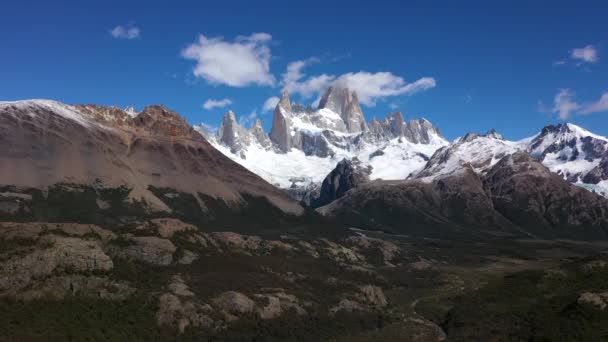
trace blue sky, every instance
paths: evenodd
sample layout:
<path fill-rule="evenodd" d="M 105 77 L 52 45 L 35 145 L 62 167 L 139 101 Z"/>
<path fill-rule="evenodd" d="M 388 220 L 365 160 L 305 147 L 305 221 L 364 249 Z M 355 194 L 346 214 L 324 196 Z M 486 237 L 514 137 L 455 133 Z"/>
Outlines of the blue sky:
<path fill-rule="evenodd" d="M 363 108 L 367 117 L 382 117 L 397 107 L 408 118 L 425 117 L 435 123 L 450 140 L 469 131 L 482 132 L 495 128 L 512 140 L 531 135 L 547 124 L 569 121 L 608 136 L 608 92 L 608 51 L 608 3 L 604 1 L 321 1 L 118 1 L 17 1 L 3 1 L 0 31 L 0 100 L 48 98 L 70 103 L 92 103 L 141 108 L 150 104 L 164 104 L 185 116 L 190 123 L 204 122 L 217 126 L 226 110 L 231 109 L 245 121 L 258 116 L 269 129 L 273 113 L 264 111 L 264 102 L 288 87 L 296 100 L 306 104 L 314 102 L 321 88 L 338 80 L 353 83 L 363 94 L 366 104 Z M 210 99 L 225 107 L 202 107 Z"/>

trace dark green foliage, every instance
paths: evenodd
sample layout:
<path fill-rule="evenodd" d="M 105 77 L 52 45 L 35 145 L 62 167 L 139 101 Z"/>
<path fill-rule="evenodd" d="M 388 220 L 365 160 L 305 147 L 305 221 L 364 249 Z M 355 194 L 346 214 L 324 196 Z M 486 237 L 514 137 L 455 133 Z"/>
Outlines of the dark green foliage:
<path fill-rule="evenodd" d="M 171 336 L 175 336 L 175 332 L 168 329 L 162 329 L 157 326 L 154 314 L 156 304 L 156 300 L 152 298 L 134 298 L 122 301 L 109 301 L 72 297 L 61 301 L 42 299 L 28 301 L 10 300 L 6 299 L 0 300 L 0 340 L 6 341 L 149 341 L 172 340 Z"/>
<path fill-rule="evenodd" d="M 89 223 L 103 225 L 112 225 L 121 224 L 134 218 L 141 218 L 150 216 L 144 203 L 127 200 L 131 189 L 126 187 L 110 188 L 73 184 L 57 184 L 48 188 L 46 193 L 38 189 L 18 189 L 9 186 L 1 188 L 0 191 L 15 192 L 31 196 L 31 201 L 16 199 L 15 202 L 20 204 L 19 210 L 13 214 L 0 211 L 0 221 L 37 222 L 68 222 Z M 98 200 L 106 203 L 107 208 L 99 208 Z"/>
<path fill-rule="evenodd" d="M 589 291 L 605 292 L 608 288 L 608 273 L 606 269 L 587 272 L 581 266 L 587 260 L 568 264 L 556 272 L 534 271 L 519 272 L 491 282 L 480 290 L 463 297 L 449 313 L 444 324 L 451 341 L 489 340 L 512 341 L 603 341 L 608 340 L 608 312 L 593 305 L 577 303 L 577 299 L 582 292 Z"/>
<path fill-rule="evenodd" d="M 214 231 L 230 230 L 245 233 L 263 234 L 280 231 L 288 227 L 301 226 L 319 223 L 323 221 L 319 214 L 309 209 L 304 215 L 298 216 L 287 214 L 269 202 L 266 198 L 242 193 L 243 201 L 231 203 L 201 193 L 197 193 L 205 208 L 202 209 L 194 195 L 186 193 L 176 193 L 173 189 L 150 187 L 149 190 L 164 201 L 173 210 L 173 215 L 182 220 Z"/>
<path fill-rule="evenodd" d="M 196 332 L 190 331 L 185 334 L 185 340 L 190 339 L 200 341 L 310 341 L 326 341 L 339 336 L 357 333 L 363 331 L 379 329 L 391 322 L 383 313 L 367 313 L 351 314 L 341 313 L 331 316 L 325 313 L 316 312 L 304 316 L 300 316 L 293 313 L 284 315 L 279 318 L 271 320 L 263 320 L 253 315 L 240 318 L 236 323 L 221 331 Z"/>

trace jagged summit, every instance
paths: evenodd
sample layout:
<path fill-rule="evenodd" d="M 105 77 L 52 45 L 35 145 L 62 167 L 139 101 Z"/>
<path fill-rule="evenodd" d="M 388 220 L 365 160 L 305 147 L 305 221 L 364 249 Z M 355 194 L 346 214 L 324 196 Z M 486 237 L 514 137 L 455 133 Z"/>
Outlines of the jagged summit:
<path fill-rule="evenodd" d="M 356 133 L 364 131 L 366 128 L 366 122 L 361 108 L 358 99 L 356 92 L 352 91 L 345 87 L 334 85 L 326 90 L 319 103 L 319 109 L 329 109 L 335 113 L 339 114 L 345 124 L 347 132 L 352 133 Z"/>
<path fill-rule="evenodd" d="M 226 134 L 223 129 L 215 136 L 210 136 L 202 127 L 198 128 L 219 150 L 272 183 L 284 188 L 295 188 L 306 187 L 312 183 L 319 185 L 330 171 L 343 159 L 357 158 L 365 165 L 374 167 L 370 179 L 402 179 L 423 166 L 436 149 L 448 143 L 427 119 L 415 119 L 406 121 L 402 113 L 398 112 L 392 113 L 382 120 L 373 120 L 366 123 L 355 92 L 343 87 L 333 87 L 326 90 L 317 110 L 291 102 L 288 91 L 283 91 L 273 113 L 272 127 L 269 134 L 265 134 L 260 124 L 256 124 L 250 129 L 244 131 L 238 128 L 232 130 L 240 133 L 237 145 L 233 139 L 222 138 Z M 235 128 L 235 120 L 230 120 Z"/>

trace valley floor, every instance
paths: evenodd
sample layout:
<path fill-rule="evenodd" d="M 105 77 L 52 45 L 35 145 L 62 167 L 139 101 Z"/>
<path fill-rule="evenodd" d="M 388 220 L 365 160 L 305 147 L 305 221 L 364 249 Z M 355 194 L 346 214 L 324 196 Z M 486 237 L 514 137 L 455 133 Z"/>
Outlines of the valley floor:
<path fill-rule="evenodd" d="M 595 340 L 608 338 L 606 326 L 608 299 L 608 256 L 601 254 L 608 249 L 608 242 L 584 242 L 560 240 L 449 240 L 416 238 L 374 232 L 305 227 L 261 236 L 252 236 L 223 232 L 204 232 L 179 220 L 158 218 L 133 225 L 114 227 L 64 223 L 0 223 L 0 340 L 49 341 L 113 340 L 314 341 L 324 340 L 343 341 L 555 340 L 552 326 L 568 320 L 568 330 L 560 332 L 579 340 Z"/>

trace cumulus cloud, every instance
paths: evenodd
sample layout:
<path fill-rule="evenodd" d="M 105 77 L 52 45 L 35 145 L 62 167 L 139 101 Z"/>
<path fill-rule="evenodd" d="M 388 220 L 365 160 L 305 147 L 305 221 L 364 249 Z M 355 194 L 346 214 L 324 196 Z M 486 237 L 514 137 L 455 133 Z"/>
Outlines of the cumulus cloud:
<path fill-rule="evenodd" d="M 380 72 L 372 73 L 364 71 L 347 73 L 339 76 L 324 74 L 308 77 L 302 70 L 318 60 L 313 58 L 312 59 L 296 61 L 289 64 L 286 71 L 282 76 L 282 85 L 290 94 L 297 94 L 305 98 L 309 98 L 316 95 L 318 97 L 324 90 L 330 86 L 335 86 L 346 87 L 356 92 L 361 103 L 368 106 L 374 106 L 377 100 L 386 97 L 402 95 L 411 95 L 421 91 L 427 90 L 436 86 L 436 82 L 433 78 L 427 77 L 422 78 L 412 83 L 407 83 L 404 79 L 389 72 Z"/>
<path fill-rule="evenodd" d="M 280 100 L 278 97 L 274 96 L 269 98 L 264 102 L 262 110 L 263 113 L 274 110 L 274 109 Z"/>
<path fill-rule="evenodd" d="M 580 103 L 575 101 L 573 93 L 568 89 L 560 89 L 554 98 L 554 103 L 553 112 L 558 114 L 559 118 L 564 120 L 569 118 L 573 114 L 578 114 L 585 115 L 602 112 L 608 112 L 608 91 L 604 92 L 598 100 L 596 101 Z"/>
<path fill-rule="evenodd" d="M 600 112 L 608 112 L 608 90 L 601 95 L 601 96 L 599 100 L 595 102 L 585 103 L 582 107 L 581 114 L 588 114 Z"/>
<path fill-rule="evenodd" d="M 209 37 L 200 35 L 198 40 L 182 50 L 182 56 L 187 59 L 194 60 L 196 64 L 192 71 L 195 76 L 202 78 L 212 84 L 221 84 L 236 87 L 242 87 L 254 84 L 261 86 L 275 86 L 275 78 L 270 72 L 271 51 L 268 45 L 272 38 L 268 33 L 255 33 L 248 36 L 239 36 L 233 41 L 227 41 L 220 37 Z"/>
<path fill-rule="evenodd" d="M 582 48 L 576 48 L 572 50 L 570 56 L 572 59 L 587 63 L 596 63 L 599 58 L 597 49 L 592 45 L 588 45 Z"/>
<path fill-rule="evenodd" d="M 568 89 L 560 89 L 554 98 L 554 103 L 553 112 L 558 114 L 559 118 L 563 120 L 569 118 L 571 114 L 579 109 L 580 105 L 574 101 L 574 94 Z"/>
<path fill-rule="evenodd" d="M 232 104 L 232 100 L 231 100 L 227 98 L 223 98 L 225 99 L 217 100 L 213 99 L 209 99 L 203 104 L 203 108 L 207 110 L 211 110 L 215 108 L 222 108 Z"/>
<path fill-rule="evenodd" d="M 347 87 L 352 90 L 356 91 L 360 102 L 365 105 L 370 106 L 374 106 L 377 99 L 393 96 L 404 95 L 412 95 L 416 93 L 430 89 L 436 86 L 436 81 L 432 78 L 428 77 L 424 77 L 412 83 L 406 83 L 402 77 L 396 76 L 389 72 L 381 72 L 373 73 L 361 71 L 356 73 L 348 73 L 341 76 L 334 82 L 335 85 Z"/>
<path fill-rule="evenodd" d="M 315 95 L 317 95 L 329 86 L 335 81 L 336 77 L 332 75 L 323 74 L 310 77 L 305 80 L 303 80 L 307 75 L 302 72 L 305 67 L 313 63 L 318 62 L 318 59 L 314 58 L 310 58 L 306 60 L 295 61 L 288 64 L 286 72 L 282 76 L 282 84 L 285 90 L 292 94 L 298 94 L 305 98 L 309 98 Z"/>
<path fill-rule="evenodd" d="M 139 38 L 141 33 L 140 29 L 131 24 L 126 26 L 118 25 L 109 31 L 112 37 L 119 39 L 127 39 L 129 40 Z"/>

